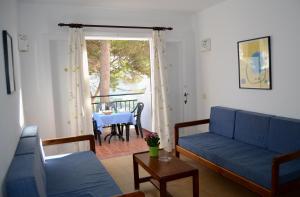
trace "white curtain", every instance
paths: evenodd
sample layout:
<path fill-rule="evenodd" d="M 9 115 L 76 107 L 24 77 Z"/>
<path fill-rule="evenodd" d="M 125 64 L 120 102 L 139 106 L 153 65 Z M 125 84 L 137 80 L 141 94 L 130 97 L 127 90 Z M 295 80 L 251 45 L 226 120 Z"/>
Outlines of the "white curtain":
<path fill-rule="evenodd" d="M 68 72 L 68 97 L 69 119 L 68 121 L 70 136 L 75 136 L 93 133 L 92 126 L 92 122 L 91 101 L 89 87 L 89 78 L 88 67 L 87 52 L 83 29 L 79 28 L 70 28 L 69 37 L 69 60 L 67 72 Z M 76 143 L 75 148 L 78 150 L 86 149 L 86 143 Z"/>
<path fill-rule="evenodd" d="M 153 57 L 152 80 L 152 129 L 159 134 L 160 137 L 161 147 L 168 151 L 172 150 L 173 139 L 172 138 L 173 129 L 169 121 L 169 116 L 168 116 L 170 108 L 168 104 L 168 97 L 167 99 L 168 91 L 168 83 L 167 79 L 168 67 L 166 59 L 166 44 L 164 38 L 164 31 L 153 31 Z"/>

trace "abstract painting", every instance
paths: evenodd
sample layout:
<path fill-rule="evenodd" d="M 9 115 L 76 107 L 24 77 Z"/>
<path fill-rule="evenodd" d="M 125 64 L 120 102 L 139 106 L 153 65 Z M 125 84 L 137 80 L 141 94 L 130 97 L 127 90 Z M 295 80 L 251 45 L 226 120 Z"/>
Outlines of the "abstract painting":
<path fill-rule="evenodd" d="M 258 38 L 247 40 L 237 42 L 238 48 L 239 74 L 239 87 L 247 89 L 263 89 L 268 90 L 272 89 L 271 76 L 271 65 L 270 42 L 270 36 Z"/>

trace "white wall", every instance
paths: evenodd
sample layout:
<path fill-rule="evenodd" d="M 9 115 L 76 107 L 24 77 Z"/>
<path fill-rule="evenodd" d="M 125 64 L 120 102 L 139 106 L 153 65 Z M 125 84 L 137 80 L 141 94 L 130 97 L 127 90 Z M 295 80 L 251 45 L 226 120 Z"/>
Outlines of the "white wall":
<path fill-rule="evenodd" d="M 1 32 L 0 47 L 0 183 L 1 189 L 0 196 L 2 196 L 3 180 L 5 176 L 10 163 L 15 151 L 23 124 L 22 117 L 23 111 L 21 92 L 20 80 L 20 76 L 19 55 L 17 49 L 17 5 L 16 0 L 0 0 L 0 28 Z M 14 55 L 15 70 L 16 88 L 18 90 L 11 95 L 6 95 L 6 86 L 4 65 L 3 50 L 2 34 L 2 30 L 6 30 L 12 35 L 13 39 Z"/>
<path fill-rule="evenodd" d="M 174 86 L 178 86 L 178 81 L 180 84 L 177 91 L 183 92 L 185 87 L 189 91 L 195 90 L 195 79 L 190 77 L 195 71 L 194 46 L 194 27 L 192 19 L 192 14 L 176 12 L 124 10 L 110 10 L 98 7 L 71 6 L 69 5 L 44 4 L 21 3 L 19 8 L 20 18 L 19 28 L 21 33 L 25 34 L 29 37 L 30 51 L 21 55 L 22 65 L 25 68 L 22 73 L 22 80 L 24 87 L 24 102 L 26 106 L 24 110 L 27 123 L 33 123 L 39 125 L 42 138 L 55 137 L 55 131 L 60 128 L 59 124 L 55 115 L 55 100 L 58 96 L 53 92 L 57 92 L 57 83 L 52 81 L 57 80 L 54 74 L 53 68 L 57 69 L 52 62 L 64 62 L 62 61 L 54 60 L 53 49 L 59 51 L 60 45 L 52 43 L 67 42 L 67 28 L 63 28 L 56 26 L 60 22 L 71 23 L 69 22 L 95 24 L 124 25 L 159 26 L 170 26 L 175 27 L 173 31 L 167 33 L 167 42 L 179 42 L 182 47 L 182 60 L 179 65 L 180 71 L 179 77 L 175 79 Z M 118 34 L 116 29 L 85 29 L 91 35 L 97 33 L 109 35 L 111 32 L 115 36 L 119 34 L 123 36 L 127 33 L 128 37 L 132 34 L 137 35 L 144 35 L 152 32 L 139 30 L 121 30 Z M 195 95 L 186 107 L 188 107 L 192 118 L 196 116 L 195 99 Z M 182 98 L 178 97 L 176 104 L 178 106 L 182 106 Z"/>
<path fill-rule="evenodd" d="M 300 107 L 299 103 L 300 99 L 299 82 L 300 65 L 299 61 L 300 31 L 299 21 L 300 15 L 300 1 L 296 0 L 254 0 L 250 1 L 244 0 L 229 0 L 208 9 L 198 14 L 199 40 L 207 38 L 211 38 L 212 48 L 210 52 L 200 53 L 198 47 L 199 60 L 196 75 L 198 87 L 198 101 L 201 101 L 203 106 L 198 108 L 198 117 L 208 117 L 210 106 L 219 105 L 290 117 L 300 118 Z M 272 80 L 273 90 L 255 90 L 239 89 L 238 72 L 238 65 L 237 42 L 238 41 L 270 35 L 271 37 L 272 71 Z"/>

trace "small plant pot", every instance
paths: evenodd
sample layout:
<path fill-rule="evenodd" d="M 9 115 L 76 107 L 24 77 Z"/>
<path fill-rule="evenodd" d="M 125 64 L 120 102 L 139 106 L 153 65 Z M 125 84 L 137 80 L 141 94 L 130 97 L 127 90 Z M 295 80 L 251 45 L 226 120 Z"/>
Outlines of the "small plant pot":
<path fill-rule="evenodd" d="M 157 147 L 149 147 L 149 156 L 152 157 L 158 157 L 159 152 L 159 148 Z"/>

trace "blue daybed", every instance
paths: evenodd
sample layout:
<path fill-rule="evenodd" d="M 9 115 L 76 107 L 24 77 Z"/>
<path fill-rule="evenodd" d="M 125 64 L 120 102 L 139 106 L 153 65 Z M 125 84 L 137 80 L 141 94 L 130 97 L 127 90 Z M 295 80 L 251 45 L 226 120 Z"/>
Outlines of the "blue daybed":
<path fill-rule="evenodd" d="M 21 136 L 14 156 L 6 176 L 4 189 L 5 196 L 10 197 L 97 197 L 121 196 L 122 192 L 105 168 L 97 158 L 95 154 L 95 143 L 93 135 L 89 135 L 49 140 L 44 141 L 42 145 L 50 145 L 74 142 L 88 140 L 90 143 L 90 147 L 91 151 L 84 151 L 53 157 L 50 159 L 44 158 L 41 143 L 36 126 L 31 126 L 24 129 Z M 145 196 L 140 191 L 123 196 Z"/>
<path fill-rule="evenodd" d="M 223 175 L 257 193 L 262 196 L 274 196 L 281 192 L 287 191 L 294 187 L 299 187 L 300 169 L 300 120 L 258 113 L 223 107 L 211 107 L 210 119 L 179 123 L 175 124 L 175 134 L 176 154 L 179 158 L 179 153 L 196 160 L 207 167 Z M 184 136 L 179 136 L 179 129 L 185 127 L 195 126 L 209 123 L 209 132 L 206 132 Z"/>

